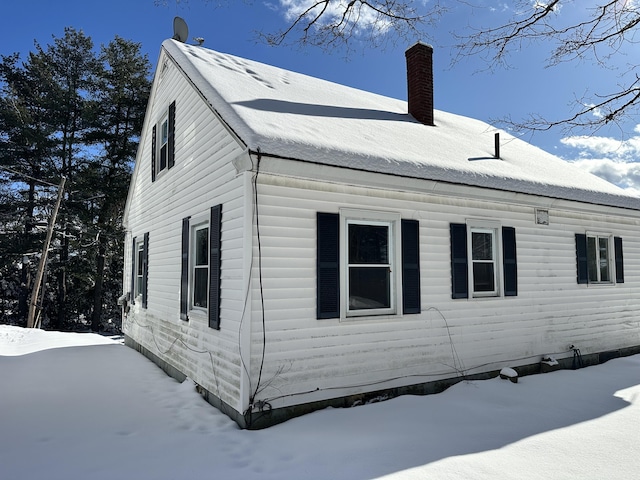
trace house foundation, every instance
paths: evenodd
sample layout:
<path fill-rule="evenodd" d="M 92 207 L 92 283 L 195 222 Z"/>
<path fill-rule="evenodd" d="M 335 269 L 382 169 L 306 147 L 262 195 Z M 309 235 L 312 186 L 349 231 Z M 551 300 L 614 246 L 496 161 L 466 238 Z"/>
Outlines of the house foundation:
<path fill-rule="evenodd" d="M 487 372 L 468 375 L 462 375 L 450 378 L 369 392 L 274 409 L 262 405 L 262 410 L 247 412 L 243 415 L 221 400 L 208 390 L 201 386 L 197 385 L 197 390 L 207 402 L 228 416 L 243 429 L 257 430 L 269 427 L 306 414 L 329 407 L 336 408 L 349 408 L 379 401 L 384 401 L 404 395 L 425 395 L 441 393 L 450 387 L 462 381 L 485 380 L 498 377 L 500 369 Z M 581 366 L 576 365 L 576 356 L 558 359 L 557 370 L 575 369 L 602 364 L 612 359 L 640 354 L 640 345 L 631 347 L 581 355 Z M 168 375 L 180 382 L 184 381 L 187 376 L 129 337 L 125 335 L 125 344 L 142 354 L 153 362 Z M 513 368 L 520 377 L 544 373 L 541 363 L 533 363 Z"/>

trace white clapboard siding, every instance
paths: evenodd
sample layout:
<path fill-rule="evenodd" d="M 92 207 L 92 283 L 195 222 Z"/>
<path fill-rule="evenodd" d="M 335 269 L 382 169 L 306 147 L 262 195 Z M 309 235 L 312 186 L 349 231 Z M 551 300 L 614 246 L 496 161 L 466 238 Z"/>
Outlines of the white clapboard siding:
<path fill-rule="evenodd" d="M 163 50 L 159 59 L 124 218 L 126 230 L 124 285 L 130 289 L 132 240 L 149 234 L 148 281 L 148 306 L 145 310 L 137 300 L 122 323 L 127 336 L 198 383 L 241 414 L 251 401 L 264 400 L 274 408 L 331 398 L 535 363 L 546 353 L 570 358 L 572 344 L 586 354 L 639 345 L 640 241 L 637 234 L 640 224 L 637 212 L 528 195 L 341 169 L 263 156 L 260 171 L 237 172 L 246 167 L 249 156 L 242 141 L 220 121 L 218 115 Z M 421 296 L 421 314 L 316 320 L 316 212 L 337 213 L 343 208 L 388 212 L 419 221 Z M 518 296 L 452 300 L 449 225 L 470 219 L 490 220 L 516 229 L 518 281 Z M 206 312 L 190 311 L 188 322 L 179 319 L 182 218 L 190 217 L 192 225 L 208 221 L 211 206 L 222 204 L 220 331 L 209 328 Z M 602 233 L 623 238 L 625 283 L 614 285 L 577 285 L 576 277 L 575 233 Z M 151 132 L 174 100 L 176 104 L 175 167 L 158 173 L 155 183 L 151 181 Z M 536 225 L 535 208 L 549 209 L 549 225 Z"/>
<path fill-rule="evenodd" d="M 635 293 L 640 285 L 640 242 L 637 237 L 638 220 L 613 208 L 606 214 L 585 213 L 584 205 L 574 210 L 549 208 L 550 225 L 535 225 L 535 206 L 383 190 L 262 175 L 258 187 L 261 257 L 258 263 L 258 250 L 254 247 L 252 303 L 253 312 L 251 377 L 255 383 L 262 357 L 263 321 L 261 310 L 264 303 L 265 348 L 261 397 L 276 407 L 456 376 L 459 370 L 472 374 L 508 366 L 536 363 L 544 353 L 570 358 L 569 344 L 580 348 L 583 354 L 640 344 L 636 313 L 640 308 L 640 299 Z M 399 212 L 402 218 L 419 219 L 422 314 L 351 319 L 316 320 L 316 211 L 336 213 L 342 208 Z M 516 228 L 518 281 L 518 295 L 510 298 L 451 299 L 449 223 L 462 222 L 469 218 L 488 219 Z M 578 285 L 576 279 L 575 234 L 589 231 L 609 233 L 623 238 L 626 283 L 617 285 Z M 255 280 L 261 272 L 263 299 Z"/>
<path fill-rule="evenodd" d="M 148 290 L 148 309 L 143 309 L 137 301 L 123 323 L 126 335 L 213 393 L 225 402 L 238 410 L 242 410 L 241 386 L 242 364 L 239 351 L 238 339 L 244 303 L 243 293 L 246 289 L 243 269 L 245 208 L 244 179 L 236 173 L 231 161 L 244 149 L 225 128 L 212 111 L 181 73 L 169 60 L 163 73 L 156 76 L 130 193 L 125 220 L 127 231 L 124 280 L 125 292 L 129 290 L 131 270 L 131 243 L 133 237 L 142 238 L 145 232 L 149 233 Z M 221 302 L 221 330 L 211 330 L 205 313 L 191 312 L 188 323 L 179 319 L 181 224 L 184 217 L 190 216 L 193 222 L 208 221 L 210 207 L 222 203 Z M 155 182 L 151 183 L 151 129 L 160 119 L 172 101 L 176 101 L 175 166 L 158 174 Z M 166 63 L 163 53 L 159 65 Z"/>

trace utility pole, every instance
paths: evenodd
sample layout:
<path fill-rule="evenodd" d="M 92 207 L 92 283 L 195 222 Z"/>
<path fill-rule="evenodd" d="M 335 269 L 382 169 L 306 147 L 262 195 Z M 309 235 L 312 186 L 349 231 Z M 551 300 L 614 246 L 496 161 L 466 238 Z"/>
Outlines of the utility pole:
<path fill-rule="evenodd" d="M 48 253 L 59 208 L 62 200 L 66 178 L 64 175 L 61 179 L 58 189 L 58 195 L 55 206 L 49 221 L 47 232 L 47 234 L 35 279 L 30 301 L 29 312 L 27 322 L 27 328 L 34 328 L 35 324 L 35 318 L 37 301 L 43 278 Z"/>

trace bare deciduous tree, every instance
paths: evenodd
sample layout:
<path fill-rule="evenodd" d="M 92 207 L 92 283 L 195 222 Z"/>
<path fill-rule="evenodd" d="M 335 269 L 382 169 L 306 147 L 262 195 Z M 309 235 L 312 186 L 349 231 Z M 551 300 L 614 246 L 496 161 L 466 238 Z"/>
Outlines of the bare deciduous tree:
<path fill-rule="evenodd" d="M 344 47 L 348 48 L 352 39 L 364 40 L 367 45 L 378 47 L 385 42 L 401 39 L 418 38 L 425 35 L 425 26 L 435 24 L 447 9 L 438 1 L 430 2 L 427 8 L 420 2 L 389 0 L 376 1 L 356 0 L 345 1 L 335 0 L 303 0 L 297 2 L 285 1 L 281 2 L 286 8 L 287 27 L 275 32 L 261 33 L 261 39 L 272 45 L 281 45 L 289 39 L 294 43 L 317 46 L 327 50 L 337 47 Z"/>
<path fill-rule="evenodd" d="M 508 67 L 510 53 L 519 52 L 531 42 L 544 42 L 552 44 L 547 64 L 551 67 L 568 62 L 592 61 L 598 68 L 613 69 L 613 65 L 620 65 L 622 60 L 638 42 L 640 19 L 640 3 L 634 0 L 612 0 L 592 2 L 579 2 L 552 0 L 547 2 L 527 0 L 520 0 L 513 5 L 514 13 L 508 22 L 495 27 L 477 30 L 467 35 L 459 36 L 458 48 L 461 55 L 482 56 L 491 67 L 497 66 Z M 638 74 L 639 65 L 630 60 L 622 71 L 611 71 L 612 78 L 617 77 L 610 91 L 576 99 L 574 112 L 566 118 L 550 120 L 538 115 L 533 115 L 521 122 L 506 121 L 518 130 L 547 130 L 558 126 L 567 131 L 582 129 L 593 131 L 612 123 L 619 123 L 637 114 L 640 106 L 640 78 Z"/>

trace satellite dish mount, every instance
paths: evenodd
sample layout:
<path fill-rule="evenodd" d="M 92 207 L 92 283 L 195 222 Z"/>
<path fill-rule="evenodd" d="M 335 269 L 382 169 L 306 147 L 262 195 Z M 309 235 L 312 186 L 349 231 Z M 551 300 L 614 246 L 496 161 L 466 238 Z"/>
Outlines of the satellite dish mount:
<path fill-rule="evenodd" d="M 188 27 L 184 19 L 178 16 L 175 16 L 173 24 L 174 34 L 172 38 L 180 42 L 185 43 L 188 38 Z"/>

